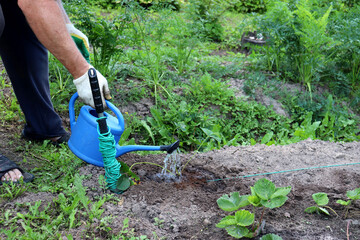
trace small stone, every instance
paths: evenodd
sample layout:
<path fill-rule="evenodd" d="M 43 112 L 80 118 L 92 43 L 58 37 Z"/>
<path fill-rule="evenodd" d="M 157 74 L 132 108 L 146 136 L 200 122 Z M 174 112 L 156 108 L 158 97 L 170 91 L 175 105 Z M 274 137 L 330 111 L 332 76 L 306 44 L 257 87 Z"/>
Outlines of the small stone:
<path fill-rule="evenodd" d="M 285 217 L 290 218 L 291 217 L 290 213 L 286 212 L 284 214 Z"/>
<path fill-rule="evenodd" d="M 138 176 L 145 176 L 147 172 L 145 170 L 141 169 L 140 168 L 137 172 Z"/>
<path fill-rule="evenodd" d="M 177 225 L 173 225 L 173 232 L 175 233 L 179 232 L 179 226 Z"/>
<path fill-rule="evenodd" d="M 337 153 L 335 157 L 336 159 L 345 158 L 345 154 L 341 153 L 338 153 L 338 155 Z"/>
<path fill-rule="evenodd" d="M 138 205 L 134 205 L 132 208 L 132 212 L 136 214 L 140 214 L 142 211 L 142 210 L 141 206 L 137 204 Z"/>
<path fill-rule="evenodd" d="M 211 224 L 210 220 L 206 218 L 205 220 L 204 218 L 203 224 L 206 225 L 210 225 Z"/>

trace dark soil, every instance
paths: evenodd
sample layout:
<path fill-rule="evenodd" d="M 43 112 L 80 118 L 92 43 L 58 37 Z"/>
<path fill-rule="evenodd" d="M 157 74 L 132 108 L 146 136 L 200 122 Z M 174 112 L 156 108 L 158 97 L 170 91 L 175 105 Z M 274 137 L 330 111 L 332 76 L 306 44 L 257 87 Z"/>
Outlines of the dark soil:
<path fill-rule="evenodd" d="M 250 188 L 258 179 L 265 177 L 274 182 L 277 187 L 291 186 L 292 190 L 286 203 L 280 208 L 267 211 L 264 216 L 266 224 L 262 234 L 274 233 L 285 239 L 328 239 L 347 239 L 347 230 L 351 239 L 360 239 L 360 218 L 359 203 L 353 204 L 346 219 L 342 218 L 343 207 L 335 202 L 339 199 L 346 200 L 346 191 L 358 188 L 360 180 L 360 143 L 335 143 L 309 140 L 295 144 L 284 146 L 269 146 L 261 145 L 238 147 L 229 147 L 205 153 L 191 154 L 179 154 L 183 164 L 191 159 L 179 181 L 167 181 L 161 180 L 155 176 L 160 172 L 160 168 L 152 165 L 135 165 L 134 170 L 141 178 L 141 183 L 132 187 L 120 196 L 120 202 L 108 202 L 103 205 L 105 211 L 102 216 L 113 216 L 116 220 L 110 225 L 113 233 L 117 233 L 121 230 L 124 218 L 128 217 L 130 221 L 130 227 L 135 229 L 136 234 L 151 237 L 155 231 L 157 236 L 167 239 L 231 239 L 223 229 L 216 228 L 216 224 L 227 214 L 217 207 L 216 200 L 224 194 L 239 191 L 241 195 L 250 194 Z M 104 169 L 90 165 L 86 165 L 80 169 L 80 174 L 88 176 L 83 183 L 91 200 L 104 194 L 98 183 L 99 175 L 104 175 Z M 331 216 L 304 213 L 305 208 L 314 205 L 311 195 L 318 192 L 326 192 L 330 199 L 329 206 L 338 213 L 339 217 L 331 212 Z M 162 165 L 165 155 L 149 155 L 143 156 L 133 153 L 129 153 L 119 157 L 120 160 L 130 164 L 141 161 L 157 163 Z M 16 200 L 6 203 L 7 208 L 17 202 L 34 202 L 40 200 L 47 202 L 58 196 L 47 193 L 31 193 L 27 192 Z M 82 239 L 84 229 L 80 227 L 69 232 L 77 239 Z M 261 174 L 312 167 L 313 169 L 293 171 L 250 177 L 245 176 L 256 174 Z M 354 164 L 349 165 L 321 168 L 320 167 L 343 164 Z M 2 142 L 6 140 L 7 135 L 2 133 Z M 164 221 L 157 225 L 156 219 Z"/>

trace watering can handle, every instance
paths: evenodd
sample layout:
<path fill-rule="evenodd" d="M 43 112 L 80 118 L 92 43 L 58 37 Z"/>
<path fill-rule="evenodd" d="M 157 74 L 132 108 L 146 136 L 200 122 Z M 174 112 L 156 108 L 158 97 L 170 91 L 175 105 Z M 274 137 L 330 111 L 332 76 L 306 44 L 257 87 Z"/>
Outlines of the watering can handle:
<path fill-rule="evenodd" d="M 104 117 L 104 109 L 102 100 L 101 93 L 98 80 L 96 71 L 94 68 L 90 68 L 88 71 L 89 80 L 92 92 L 94 103 L 95 108 L 99 118 L 97 121 L 99 125 L 99 130 L 101 134 L 104 134 L 108 132 L 108 126 L 107 128 L 106 118 L 102 118 Z"/>
<path fill-rule="evenodd" d="M 76 92 L 71 98 L 69 104 L 69 110 L 70 126 L 72 129 L 75 124 L 75 102 L 78 97 L 78 93 Z M 108 107 L 116 116 L 118 120 L 118 123 L 121 128 L 121 129 L 125 129 L 125 124 L 124 119 L 119 109 L 115 107 L 112 103 L 106 100 L 105 101 Z"/>

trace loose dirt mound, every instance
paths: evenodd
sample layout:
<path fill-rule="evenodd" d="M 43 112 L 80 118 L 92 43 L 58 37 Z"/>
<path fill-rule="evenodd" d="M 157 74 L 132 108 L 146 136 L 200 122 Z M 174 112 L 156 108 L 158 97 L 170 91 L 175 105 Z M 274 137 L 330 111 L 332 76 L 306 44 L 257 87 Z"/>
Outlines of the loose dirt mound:
<path fill-rule="evenodd" d="M 333 214 L 329 216 L 304 213 L 304 209 L 314 204 L 311 195 L 318 192 L 326 192 L 330 199 L 329 206 L 341 216 L 343 207 L 335 202 L 339 199 L 346 200 L 346 191 L 360 187 L 360 142 L 346 143 L 335 143 L 309 140 L 295 144 L 284 146 L 269 146 L 261 145 L 238 147 L 228 147 L 220 150 L 196 154 L 181 154 L 182 163 L 192 159 L 185 170 L 181 181 L 173 182 L 167 182 L 157 179 L 156 174 L 160 172 L 160 168 L 150 165 L 136 165 L 133 170 L 142 177 L 140 185 L 133 186 L 126 192 L 119 196 L 121 200 L 115 203 L 108 202 L 104 204 L 105 211 L 102 216 L 114 216 L 115 220 L 111 226 L 113 233 L 119 232 L 123 226 L 122 222 L 125 217 L 130 218 L 130 227 L 134 228 L 137 234 L 144 234 L 150 237 L 155 233 L 159 237 L 166 237 L 166 239 L 212 239 L 216 240 L 231 239 L 223 229 L 214 227 L 226 213 L 218 208 L 216 200 L 224 194 L 237 191 L 241 194 L 250 194 L 250 187 L 259 179 L 265 177 L 274 182 L 277 187 L 291 186 L 292 190 L 286 203 L 280 208 L 267 211 L 264 217 L 266 223 L 263 233 L 274 233 L 280 236 L 285 240 L 347 239 L 347 229 L 351 235 L 350 239 L 360 239 L 360 218 L 359 203 L 355 203 L 351 208 L 346 220 Z M 80 173 L 89 176 L 83 183 L 87 188 L 87 193 L 90 198 L 94 198 L 104 194 L 99 187 L 98 180 L 100 174 L 104 174 L 104 169 L 89 165 L 80 168 Z M 153 155 L 141 156 L 129 152 L 118 159 L 129 164 L 137 162 L 153 162 L 161 165 L 165 155 Z M 28 193 L 15 201 L 28 202 L 39 198 L 39 194 Z M 83 229 L 79 228 L 71 231 L 75 239 L 79 239 Z M 265 174 L 260 176 L 244 177 L 255 174 Z M 49 196 L 45 195 L 44 200 L 48 202 Z M 283 171 L 297 169 L 297 171 Z M 267 174 L 282 171 L 281 173 Z"/>

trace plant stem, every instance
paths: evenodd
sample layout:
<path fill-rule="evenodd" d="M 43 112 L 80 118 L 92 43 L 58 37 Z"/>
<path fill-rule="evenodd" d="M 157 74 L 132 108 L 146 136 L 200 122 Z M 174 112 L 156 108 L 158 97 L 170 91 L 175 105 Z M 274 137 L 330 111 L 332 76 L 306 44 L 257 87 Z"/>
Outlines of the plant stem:
<path fill-rule="evenodd" d="M 329 209 L 338 217 L 339 217 L 335 210 L 334 211 L 331 207 L 327 206 L 323 206 Z"/>
<path fill-rule="evenodd" d="M 265 212 L 265 208 L 264 208 L 261 214 L 261 215 L 258 225 L 256 229 L 258 229 L 260 227 L 263 220 L 264 212 Z"/>

